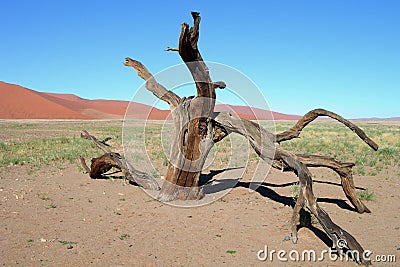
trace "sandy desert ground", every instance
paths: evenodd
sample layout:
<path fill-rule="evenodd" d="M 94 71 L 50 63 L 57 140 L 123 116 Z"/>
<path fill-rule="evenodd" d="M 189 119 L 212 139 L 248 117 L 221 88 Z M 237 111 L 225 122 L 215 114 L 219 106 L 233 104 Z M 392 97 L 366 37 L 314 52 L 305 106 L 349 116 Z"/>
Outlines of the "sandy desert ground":
<path fill-rule="evenodd" d="M 227 195 L 212 203 L 201 207 L 191 208 L 176 207 L 156 201 L 137 186 L 128 185 L 119 179 L 93 180 L 78 167 L 77 161 L 51 162 L 47 164 L 38 164 L 33 167 L 31 163 L 18 164 L 8 163 L 0 166 L 0 265 L 5 266 L 208 266 L 357 266 L 354 262 L 331 261 L 327 256 L 323 261 L 311 262 L 281 262 L 277 258 L 260 261 L 257 257 L 258 252 L 268 246 L 269 250 L 301 251 L 313 249 L 319 254 L 322 250 L 327 250 L 331 244 L 318 223 L 300 229 L 298 245 L 284 239 L 290 234 L 289 222 L 293 210 L 288 204 L 293 198 L 292 194 L 293 186 L 297 180 L 296 175 L 273 170 L 268 174 L 263 184 L 255 191 L 248 190 L 249 175 L 231 179 L 241 178 L 240 182 Z M 340 180 L 333 172 L 323 169 L 311 169 L 315 178 L 314 191 L 322 208 L 328 212 L 332 220 L 354 235 L 364 248 L 373 251 L 372 260 L 377 255 L 395 255 L 397 262 L 373 262 L 373 266 L 399 266 L 400 256 L 400 167 L 395 163 L 375 174 L 355 175 L 356 186 L 361 189 L 367 188 L 375 194 L 373 200 L 364 202 L 372 210 L 372 214 L 360 214 L 356 213 L 342 191 Z M 68 126 L 61 128 L 45 122 L 39 122 L 37 127 L 16 127 L 30 122 L 3 122 L 0 138 L 3 148 L 10 144 L 41 138 L 54 138 L 79 136 L 79 127 Z M 215 186 L 218 186 L 218 177 L 224 175 L 223 171 L 216 176 Z M 94 133 L 103 133 L 94 126 L 97 122 L 92 125 Z M 393 127 L 399 127 L 396 122 Z M 114 122 L 116 126 L 121 122 Z"/>

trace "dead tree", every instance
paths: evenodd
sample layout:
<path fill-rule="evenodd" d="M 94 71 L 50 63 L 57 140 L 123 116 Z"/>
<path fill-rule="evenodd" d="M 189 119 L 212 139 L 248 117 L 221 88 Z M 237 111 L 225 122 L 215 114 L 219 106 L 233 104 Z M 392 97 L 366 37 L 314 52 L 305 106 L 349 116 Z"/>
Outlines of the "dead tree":
<path fill-rule="evenodd" d="M 303 155 L 291 153 L 275 146 L 279 143 L 298 137 L 304 127 L 320 116 L 328 116 L 342 123 L 349 128 L 374 150 L 378 149 L 377 144 L 372 140 L 359 128 L 351 122 L 332 112 L 320 108 L 309 112 L 290 129 L 282 133 L 274 134 L 267 131 L 257 123 L 234 116 L 228 112 L 215 113 L 214 109 L 216 96 L 215 90 L 225 88 L 225 82 L 213 82 L 210 77 L 208 69 L 198 49 L 200 15 L 196 12 L 191 12 L 195 23 L 191 28 L 187 23 L 183 23 L 179 40 L 179 48 L 168 48 L 167 51 L 177 51 L 189 70 L 196 85 L 197 97 L 180 97 L 157 82 L 153 76 L 143 64 L 130 58 L 125 59 L 124 65 L 134 68 L 140 77 L 146 81 L 145 87 L 158 98 L 169 103 L 174 124 L 175 133 L 166 176 L 159 195 L 159 201 L 171 201 L 176 199 L 193 200 L 202 198 L 205 194 L 199 184 L 199 179 L 203 166 L 211 148 L 217 143 L 233 132 L 244 136 L 261 159 L 270 161 L 273 167 L 286 171 L 293 171 L 299 177 L 299 196 L 295 205 L 291 222 L 293 243 L 297 243 L 297 228 L 299 213 L 302 208 L 306 208 L 314 215 L 335 244 L 343 239 L 349 250 L 357 251 L 361 256 L 364 250 L 354 237 L 333 222 L 325 211 L 318 204 L 314 195 L 312 177 L 309 171 L 308 167 L 327 167 L 339 174 L 345 194 L 359 213 L 370 212 L 357 196 L 352 175 L 353 162 L 340 162 L 332 158 L 316 155 Z M 92 140 L 105 154 L 101 157 L 92 159 L 91 168 L 88 167 L 82 158 L 82 163 L 92 178 L 98 178 L 112 167 L 119 168 L 127 178 L 145 188 L 154 189 L 159 189 L 157 182 L 149 175 L 137 170 L 118 154 L 110 151 L 104 142 L 99 141 L 88 133 L 84 132 L 81 137 Z M 356 257 L 356 261 L 369 265 L 369 262 L 360 257 Z M 266 153 L 274 150 L 276 153 Z"/>

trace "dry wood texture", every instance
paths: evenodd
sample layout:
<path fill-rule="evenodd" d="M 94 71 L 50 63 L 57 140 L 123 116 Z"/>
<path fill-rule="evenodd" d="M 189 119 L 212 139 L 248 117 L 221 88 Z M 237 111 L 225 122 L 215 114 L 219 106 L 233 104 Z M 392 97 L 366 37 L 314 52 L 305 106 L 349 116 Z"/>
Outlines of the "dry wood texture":
<path fill-rule="evenodd" d="M 276 134 L 271 133 L 255 122 L 233 116 L 228 112 L 214 113 L 215 97 L 215 88 L 225 88 L 225 83 L 220 81 L 214 82 L 210 79 L 209 71 L 199 51 L 198 46 L 200 18 L 199 13 L 191 12 L 195 24 L 191 27 L 186 23 L 182 24 L 178 48 L 167 48 L 167 51 L 177 51 L 189 70 L 196 84 L 197 97 L 180 97 L 157 82 L 153 76 L 142 63 L 129 58 L 125 59 L 124 65 L 134 68 L 142 79 L 146 80 L 146 88 L 160 99 L 167 102 L 170 106 L 175 128 L 175 133 L 167 173 L 159 195 L 160 201 L 170 201 L 176 199 L 190 200 L 203 198 L 204 192 L 198 187 L 199 177 L 208 154 L 213 145 L 232 133 L 236 133 L 246 137 L 257 154 L 264 160 L 269 162 L 273 167 L 286 171 L 292 171 L 298 176 L 300 189 L 299 197 L 294 208 L 292 219 L 292 241 L 297 243 L 297 227 L 300 209 L 306 208 L 316 217 L 326 232 L 332 238 L 334 245 L 339 240 L 344 240 L 348 249 L 356 251 L 361 255 L 364 250 L 354 237 L 332 221 L 329 216 L 318 204 L 314 195 L 312 177 L 307 167 L 324 167 L 332 169 L 340 176 L 344 193 L 359 213 L 370 212 L 357 196 L 352 175 L 353 162 L 340 162 L 332 158 L 318 155 L 304 155 L 296 154 L 280 149 L 276 144 L 298 137 L 303 129 L 311 122 L 320 116 L 328 116 L 344 124 L 354 132 L 375 151 L 379 146 L 372 140 L 359 128 L 351 122 L 332 112 L 321 109 L 312 110 L 299 120 L 295 126 L 284 132 Z M 145 188 L 159 189 L 157 182 L 149 175 L 137 170 L 118 154 L 111 152 L 105 141 L 99 141 L 94 137 L 84 130 L 82 137 L 93 141 L 105 154 L 101 157 L 92 159 L 92 165 L 88 167 L 82 158 L 82 164 L 92 178 L 98 178 L 113 167 L 121 170 L 128 180 L 133 181 Z M 363 258 L 356 257 L 356 261 L 369 265 Z"/>

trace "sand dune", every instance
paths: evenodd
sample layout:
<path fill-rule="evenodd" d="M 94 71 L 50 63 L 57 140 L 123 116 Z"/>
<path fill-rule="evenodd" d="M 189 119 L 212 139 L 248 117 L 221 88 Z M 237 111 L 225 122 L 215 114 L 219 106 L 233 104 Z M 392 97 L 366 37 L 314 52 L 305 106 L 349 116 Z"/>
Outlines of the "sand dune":
<path fill-rule="evenodd" d="M 51 100 L 45 97 L 41 93 L 16 85 L 0 82 L 0 118 L 5 119 L 90 119 L 92 118 L 79 112 Z"/>
<path fill-rule="evenodd" d="M 0 82 L 0 118 L 3 119 L 123 119 L 128 105 L 130 105 L 130 111 L 134 111 L 133 118 L 140 119 L 164 119 L 168 116 L 169 111 L 160 110 L 143 104 L 126 101 L 114 100 L 92 100 L 84 99 L 72 94 L 62 94 L 39 92 L 17 85 Z"/>
<path fill-rule="evenodd" d="M 117 100 L 92 100 L 84 99 L 72 94 L 62 94 L 39 92 L 17 85 L 0 82 L 0 118 L 3 119 L 123 119 L 128 105 L 130 118 L 139 119 L 165 120 L 169 114 L 169 110 L 162 110 L 143 104 L 133 102 Z M 297 120 L 301 116 L 284 114 L 251 107 L 224 105 L 217 105 L 215 111 L 230 111 L 234 114 L 243 118 L 250 119 L 269 120 L 273 119 L 280 120 Z"/>

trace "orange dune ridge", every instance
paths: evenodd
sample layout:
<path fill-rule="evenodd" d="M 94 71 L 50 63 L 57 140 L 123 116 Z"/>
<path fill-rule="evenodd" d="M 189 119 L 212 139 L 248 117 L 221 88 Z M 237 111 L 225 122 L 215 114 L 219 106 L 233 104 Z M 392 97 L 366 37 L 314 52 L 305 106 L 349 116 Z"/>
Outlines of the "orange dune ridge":
<path fill-rule="evenodd" d="M 58 94 L 54 93 L 38 92 L 18 85 L 6 83 L 0 81 L 0 119 L 123 119 L 129 104 L 129 118 L 136 119 L 162 120 L 171 119 L 169 110 L 161 110 L 144 104 L 133 102 L 118 100 L 94 100 L 84 99 L 72 94 Z M 267 111 L 262 109 L 250 107 L 221 104 L 215 106 L 215 111 L 219 112 L 226 111 L 231 111 L 233 115 L 252 120 L 298 120 L 300 116 Z"/>

